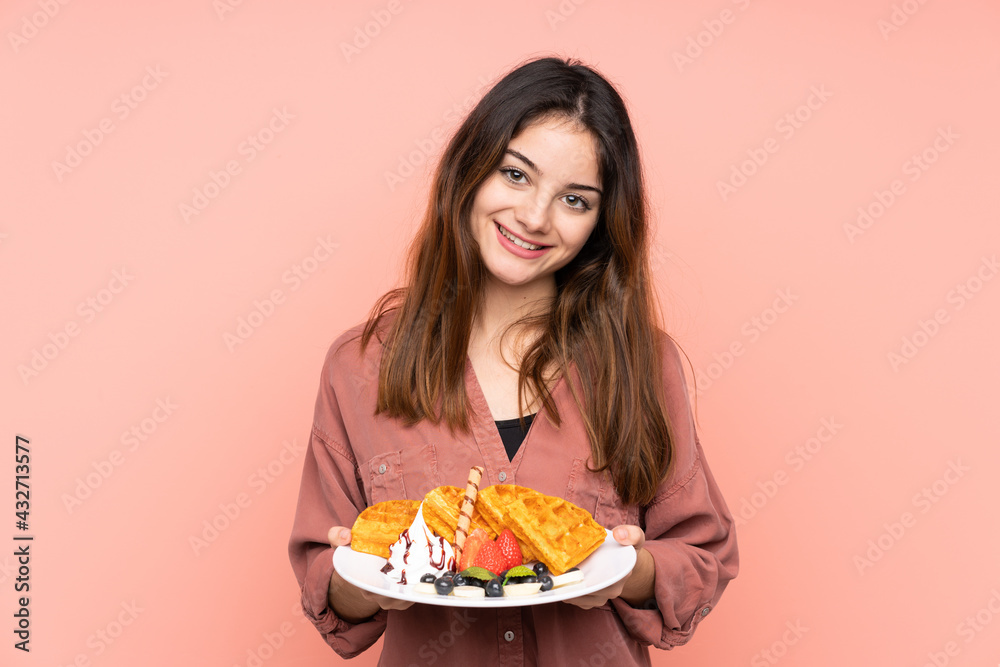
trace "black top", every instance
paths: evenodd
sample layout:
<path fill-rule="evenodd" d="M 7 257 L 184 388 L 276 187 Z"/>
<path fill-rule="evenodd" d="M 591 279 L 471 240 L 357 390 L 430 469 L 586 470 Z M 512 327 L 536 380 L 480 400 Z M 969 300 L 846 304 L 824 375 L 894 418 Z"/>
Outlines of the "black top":
<path fill-rule="evenodd" d="M 513 459 L 522 442 L 530 426 L 535 414 L 525 415 L 525 429 L 522 431 L 520 427 L 520 420 L 517 418 L 506 420 L 500 420 L 495 422 L 500 435 L 508 455 L 509 460 Z"/>

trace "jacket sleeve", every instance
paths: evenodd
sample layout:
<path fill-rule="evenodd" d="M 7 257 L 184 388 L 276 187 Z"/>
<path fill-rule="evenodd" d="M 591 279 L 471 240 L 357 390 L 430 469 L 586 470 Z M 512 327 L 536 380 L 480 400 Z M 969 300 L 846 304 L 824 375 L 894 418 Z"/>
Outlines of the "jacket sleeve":
<path fill-rule="evenodd" d="M 328 644 L 343 658 L 354 657 L 375 643 L 386 627 L 386 613 L 383 609 L 369 619 L 358 623 L 350 623 L 339 617 L 328 604 L 328 591 L 333 569 L 332 558 L 334 549 L 330 546 L 327 536 L 330 528 L 336 526 L 351 527 L 366 503 L 354 453 L 349 445 L 331 373 L 338 368 L 331 353 L 327 355 L 315 409 L 314 422 L 305 456 L 296 512 L 288 547 L 291 564 L 301 590 L 301 602 L 305 616 L 311 620 Z"/>
<path fill-rule="evenodd" d="M 675 346 L 668 340 L 664 358 L 664 377 L 667 411 L 674 448 L 674 469 L 661 486 L 652 502 L 641 511 L 640 520 L 646 539 L 644 547 L 654 557 L 654 598 L 637 608 L 618 598 L 610 601 L 631 635 L 642 644 L 668 649 L 685 644 L 690 640 L 698 624 L 714 609 L 727 585 L 738 574 L 739 562 L 734 519 L 710 470 L 694 426 L 682 366 Z"/>

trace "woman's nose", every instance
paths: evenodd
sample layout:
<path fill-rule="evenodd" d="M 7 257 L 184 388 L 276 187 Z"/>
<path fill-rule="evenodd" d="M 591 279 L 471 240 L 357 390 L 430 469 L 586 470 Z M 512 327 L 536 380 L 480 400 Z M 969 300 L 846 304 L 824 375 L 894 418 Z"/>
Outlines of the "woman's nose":
<path fill-rule="evenodd" d="M 544 233 L 548 230 L 549 222 L 549 208 L 539 195 L 525 198 L 517 208 L 515 212 L 515 217 L 524 227 L 528 231 L 535 233 Z"/>

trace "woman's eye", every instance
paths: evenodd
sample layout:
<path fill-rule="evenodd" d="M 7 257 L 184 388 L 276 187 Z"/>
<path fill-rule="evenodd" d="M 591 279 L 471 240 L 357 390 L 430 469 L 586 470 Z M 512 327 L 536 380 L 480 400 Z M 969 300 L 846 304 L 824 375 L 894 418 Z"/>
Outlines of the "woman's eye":
<path fill-rule="evenodd" d="M 570 206 L 572 208 L 576 208 L 582 210 L 590 210 L 590 206 L 588 202 L 581 197 L 577 195 L 572 194 L 565 197 L 566 201 Z"/>
<path fill-rule="evenodd" d="M 524 181 L 522 180 L 525 176 L 524 172 L 512 167 L 502 168 L 501 170 L 509 180 L 516 183 L 520 183 Z"/>

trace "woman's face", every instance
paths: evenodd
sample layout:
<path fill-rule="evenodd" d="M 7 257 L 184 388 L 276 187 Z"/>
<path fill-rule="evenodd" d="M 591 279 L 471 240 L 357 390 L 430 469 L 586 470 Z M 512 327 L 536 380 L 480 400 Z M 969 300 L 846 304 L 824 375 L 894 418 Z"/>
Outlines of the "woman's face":
<path fill-rule="evenodd" d="M 554 273 L 573 259 L 585 244 L 598 220 L 601 196 L 596 141 L 590 131 L 582 131 L 561 117 L 532 124 L 511 140 L 497 170 L 482 183 L 473 201 L 470 223 L 490 278 L 498 283 L 513 286 L 538 286 L 554 293 Z"/>

